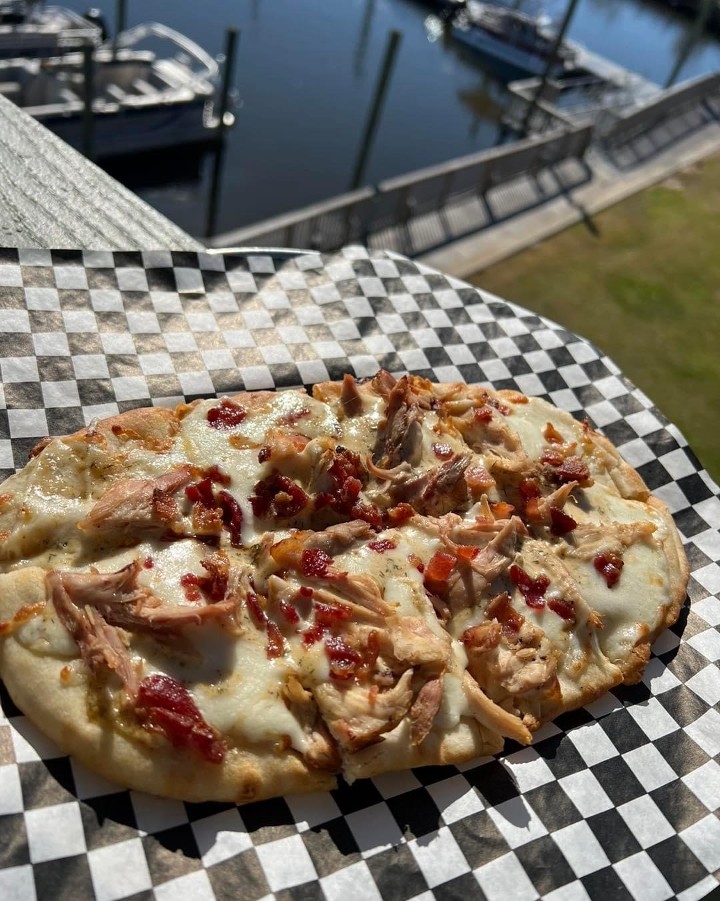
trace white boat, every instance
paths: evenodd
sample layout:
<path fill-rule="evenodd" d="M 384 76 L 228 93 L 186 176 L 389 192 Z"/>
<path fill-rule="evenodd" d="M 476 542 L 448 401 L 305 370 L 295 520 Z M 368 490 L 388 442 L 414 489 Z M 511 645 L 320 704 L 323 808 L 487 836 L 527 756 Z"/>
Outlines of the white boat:
<path fill-rule="evenodd" d="M 99 44 L 101 39 L 101 30 L 98 24 L 89 21 L 77 13 L 59 6 L 50 6 L 30 0 L 0 0 L 0 58 L 51 56 L 86 43 Z"/>
<path fill-rule="evenodd" d="M 217 83 L 218 65 L 214 59 L 190 39 L 163 25 L 148 22 L 123 32 L 115 46 L 106 42 L 93 55 L 93 73 L 94 153 L 97 158 L 154 150 L 206 141 L 212 136 L 213 119 L 212 110 Z M 82 53 L 70 53 L 63 56 L 45 59 L 0 60 L 0 92 L 71 145 L 80 148 L 83 140 L 85 104 L 85 84 Z M 141 49 L 145 43 L 166 47 L 170 50 Z"/>
<path fill-rule="evenodd" d="M 544 73 L 555 42 L 555 37 L 549 27 L 550 21 L 544 16 L 534 17 L 513 9 L 470 0 L 452 19 L 452 34 L 455 39 L 484 56 L 498 61 L 514 74 L 529 75 L 540 75 Z M 550 74 L 556 76 L 572 67 L 575 53 L 567 44 L 563 43 L 558 50 L 557 57 Z"/>

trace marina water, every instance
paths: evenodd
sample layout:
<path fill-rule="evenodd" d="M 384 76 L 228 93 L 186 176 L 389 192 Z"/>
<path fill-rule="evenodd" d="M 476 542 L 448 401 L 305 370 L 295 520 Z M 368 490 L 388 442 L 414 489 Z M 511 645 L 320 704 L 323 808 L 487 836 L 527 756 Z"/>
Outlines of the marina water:
<path fill-rule="evenodd" d="M 499 123 L 506 97 L 502 73 L 483 66 L 477 56 L 433 34 L 426 22 L 431 6 L 412 0 L 153 0 L 127 0 L 127 26 L 154 19 L 185 33 L 214 55 L 222 51 L 225 27 L 236 26 L 241 32 L 234 82 L 238 90 L 237 123 L 228 134 L 215 232 L 224 232 L 349 190 L 391 29 L 403 33 L 362 179 L 366 184 L 492 146 L 498 141 Z M 661 85 L 720 69 L 720 40 L 706 35 L 695 43 L 678 71 L 692 23 L 654 0 L 580 0 L 568 37 Z M 204 235 L 212 157 L 178 151 L 153 160 L 133 159 L 111 171 L 155 207 L 193 235 Z M 564 14 L 567 0 L 548 0 L 542 7 L 556 21 Z M 115 15 L 115 0 L 94 0 L 112 28 Z M 89 0 L 65 0 L 66 7 L 85 12 Z M 531 10 L 539 4 L 525 0 Z"/>

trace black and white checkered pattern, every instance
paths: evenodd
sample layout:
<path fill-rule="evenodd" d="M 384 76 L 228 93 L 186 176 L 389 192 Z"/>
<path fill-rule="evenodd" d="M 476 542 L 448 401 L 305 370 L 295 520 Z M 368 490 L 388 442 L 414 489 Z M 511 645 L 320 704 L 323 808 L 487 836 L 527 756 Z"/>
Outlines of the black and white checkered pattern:
<path fill-rule="evenodd" d="M 551 322 L 399 257 L 352 248 L 334 257 L 215 256 L 187 253 L 0 251 L 0 474 L 8 475 L 26 462 L 29 449 L 42 435 L 71 432 L 97 417 L 136 407 L 241 390 L 292 386 L 339 378 L 346 370 L 365 377 L 381 366 L 396 372 L 407 370 L 438 380 L 485 382 L 545 397 L 601 427 L 674 513 L 687 545 L 692 571 L 690 597 L 678 624 L 659 639 L 641 684 L 614 692 L 542 729 L 529 749 L 510 744 L 504 754 L 460 767 L 431 768 L 389 775 L 330 792 L 245 805 L 187 804 L 124 791 L 88 772 L 41 736 L 3 693 L 0 744 L 0 899 L 151 898 L 171 901 L 222 899 L 407 899 L 486 898 L 492 901 L 546 899 L 700 899 L 717 887 L 720 870 L 720 565 L 720 496 L 681 436 L 599 350 Z"/>

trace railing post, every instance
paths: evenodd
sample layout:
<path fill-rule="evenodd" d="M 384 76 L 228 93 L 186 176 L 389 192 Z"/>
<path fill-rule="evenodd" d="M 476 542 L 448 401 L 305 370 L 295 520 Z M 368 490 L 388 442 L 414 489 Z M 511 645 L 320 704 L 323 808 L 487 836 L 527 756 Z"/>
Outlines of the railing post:
<path fill-rule="evenodd" d="M 112 45 L 112 51 L 113 59 L 117 55 L 119 36 L 125 30 L 126 24 L 126 0 L 116 0 L 116 7 L 115 26 Z"/>

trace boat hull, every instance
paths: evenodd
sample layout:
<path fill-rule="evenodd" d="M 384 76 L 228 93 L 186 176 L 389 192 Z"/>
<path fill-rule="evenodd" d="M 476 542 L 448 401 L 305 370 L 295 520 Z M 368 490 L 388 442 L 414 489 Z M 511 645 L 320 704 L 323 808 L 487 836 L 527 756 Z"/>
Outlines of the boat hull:
<path fill-rule="evenodd" d="M 125 109 L 107 113 L 99 112 L 95 114 L 93 128 L 93 149 L 95 158 L 120 156 L 148 151 L 154 151 L 180 147 L 209 141 L 214 133 L 204 125 L 206 98 L 197 98 L 191 102 L 157 107 Z M 39 121 L 67 143 L 79 150 L 83 148 L 83 115 L 52 115 L 35 115 Z"/>
<path fill-rule="evenodd" d="M 502 64 L 503 71 L 507 71 L 510 80 L 515 77 L 532 76 L 542 75 L 545 71 L 548 61 L 546 56 L 538 53 L 533 53 L 495 38 L 483 30 L 474 27 L 466 28 L 454 26 L 452 30 L 453 38 L 471 50 L 484 57 L 489 61 L 495 61 Z M 560 75 L 565 69 L 563 62 L 559 61 L 553 65 L 550 75 Z"/>

